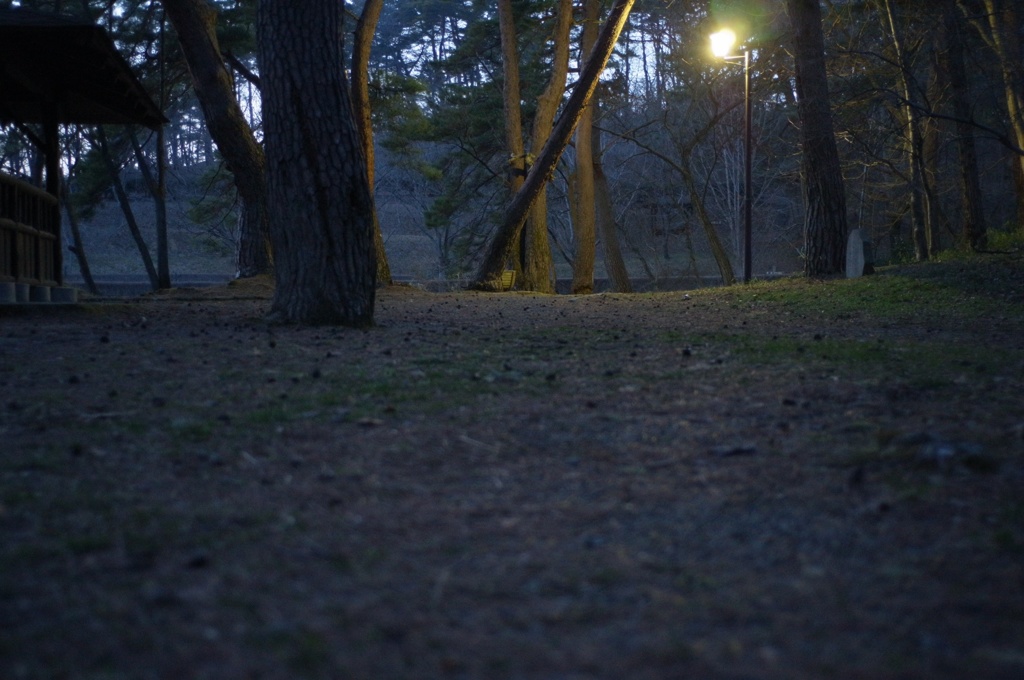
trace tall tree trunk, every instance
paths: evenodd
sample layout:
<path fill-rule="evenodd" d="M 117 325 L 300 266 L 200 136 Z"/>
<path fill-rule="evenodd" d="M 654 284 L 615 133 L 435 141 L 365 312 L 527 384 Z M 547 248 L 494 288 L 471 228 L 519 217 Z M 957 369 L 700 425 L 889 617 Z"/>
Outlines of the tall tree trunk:
<path fill-rule="evenodd" d="M 965 244 L 974 249 L 984 248 L 987 244 L 982 192 L 978 168 L 977 154 L 973 127 L 970 122 L 972 117 L 969 81 L 967 77 L 964 59 L 964 42 L 961 19 L 956 6 L 956 0 L 946 0 L 943 21 L 943 35 L 944 41 L 942 55 L 943 69 L 948 78 L 956 127 L 962 203 L 962 239 Z"/>
<path fill-rule="evenodd" d="M 814 277 L 834 275 L 844 271 L 847 233 L 847 218 L 843 179 L 834 133 L 825 65 L 821 10 L 818 0 L 786 0 L 787 10 L 794 33 L 793 39 L 800 131 L 805 212 L 804 231 L 806 275 Z"/>
<path fill-rule="evenodd" d="M 162 130 L 158 132 L 156 141 L 158 158 L 158 169 L 155 176 L 149 162 L 134 130 L 129 131 L 129 136 L 141 174 L 149 192 L 153 199 L 155 212 L 155 224 L 157 239 L 157 276 L 159 289 L 166 289 L 171 287 L 169 264 L 166 201 L 166 188 L 163 171 L 161 167 L 163 154 L 162 146 L 163 137 Z"/>
<path fill-rule="evenodd" d="M 163 0 L 167 15 L 174 26 L 192 77 L 194 88 L 210 133 L 231 170 L 242 203 L 238 221 L 239 239 L 237 257 L 238 277 L 247 277 L 270 272 L 272 261 L 265 203 L 266 187 L 264 152 L 256 140 L 234 95 L 231 77 L 222 59 L 216 34 L 216 9 L 206 0 Z"/>
<path fill-rule="evenodd" d="M 161 125 L 156 132 L 156 174 L 153 192 L 156 212 L 157 246 L 157 270 L 161 288 L 171 288 L 166 197 L 167 193 L 166 185 L 167 153 L 165 135 L 165 126 Z M 159 40 L 160 48 L 159 67 L 160 71 L 159 80 L 159 105 L 162 112 L 166 107 L 166 88 L 165 84 L 166 66 L 166 12 L 162 12 L 160 22 Z"/>
<path fill-rule="evenodd" d="M 342 36 L 344 7 L 334 0 L 309 0 L 299 3 L 283 0 L 260 0 L 257 13 L 258 51 L 261 74 L 267 168 L 267 205 L 274 248 L 276 287 L 269 318 L 277 322 L 361 326 L 372 325 L 376 291 L 376 263 L 373 229 L 373 201 L 344 71 Z"/>
<path fill-rule="evenodd" d="M 576 207 L 573 224 L 576 249 L 573 266 L 572 292 L 578 294 L 588 294 L 593 292 L 596 249 L 596 208 L 593 139 L 594 103 L 590 102 L 584 107 L 575 136 L 576 166 L 575 199 Z M 597 39 L 600 4 L 600 0 L 586 0 L 580 44 L 580 64 L 590 54 Z"/>
<path fill-rule="evenodd" d="M 938 190 L 940 171 L 940 152 L 944 141 L 942 123 L 936 118 L 922 116 L 922 155 L 923 181 L 926 199 L 926 239 L 929 259 L 935 258 L 942 249 L 941 236 L 944 226 L 947 230 L 951 227 L 939 201 Z M 929 59 L 928 89 L 925 97 L 926 105 L 937 107 L 943 96 L 942 74 L 939 59 L 941 31 L 936 31 L 933 37 Z"/>
<path fill-rule="evenodd" d="M 1024 225 L 1024 153 L 1019 153 L 1024 147 L 1024 77 L 1024 65 L 1021 65 L 1021 46 L 1015 4 L 1019 0 L 983 0 L 990 30 L 990 43 L 999 61 L 1003 80 L 1006 105 L 1012 132 L 1018 150 L 1013 160 L 1016 166 L 1014 174 L 1018 220 L 1018 226 Z"/>
<path fill-rule="evenodd" d="M 126 220 L 130 232 L 135 242 L 153 290 L 158 290 L 160 287 L 158 275 L 153 263 L 152 258 L 135 217 L 128 197 L 120 177 L 120 166 L 115 161 L 111 152 L 108 139 L 102 126 L 97 126 L 96 131 L 96 136 L 104 163 L 109 173 L 115 194 Z"/>
<path fill-rule="evenodd" d="M 471 284 L 474 288 L 486 290 L 500 290 L 502 271 L 530 208 L 537 200 L 541 190 L 551 177 L 562 153 L 577 125 L 584 106 L 588 103 L 597 85 L 598 80 L 627 21 L 635 0 L 616 0 L 600 33 L 594 50 L 581 71 L 580 77 L 549 138 L 531 168 L 523 185 L 507 209 L 505 218 L 492 239 Z"/>
<path fill-rule="evenodd" d="M 503 79 L 503 103 L 505 140 L 509 155 L 508 180 L 510 195 L 514 196 L 522 186 L 529 168 L 529 161 L 525 152 L 522 129 L 521 92 L 520 84 L 518 39 L 512 5 L 512 0 L 498 0 L 499 27 L 502 51 Z M 516 258 L 514 265 L 518 275 L 522 281 L 522 262 Z"/>
<path fill-rule="evenodd" d="M 592 158 L 595 187 L 595 219 L 603 247 L 605 269 L 615 291 L 625 293 L 632 292 L 631 280 L 623 258 L 619 241 L 608 179 L 603 169 L 603 157 L 600 128 L 596 124 L 592 128 L 592 147 L 595 151 Z M 595 95 L 594 109 L 598 109 Z"/>
<path fill-rule="evenodd" d="M 166 198 L 167 194 L 166 181 L 167 161 L 165 139 L 165 128 L 161 126 L 156 135 L 157 157 L 157 191 L 159 196 L 157 225 L 158 235 L 158 275 L 162 287 L 171 288 L 171 279 L 169 259 L 169 240 L 166 207 Z"/>
<path fill-rule="evenodd" d="M 84 284 L 89 292 L 95 295 L 99 295 L 100 291 L 93 278 L 84 247 L 78 217 L 70 200 L 67 182 L 62 182 L 61 187 L 61 199 L 64 205 L 65 211 L 73 242 L 72 251 L 76 257 Z"/>
<path fill-rule="evenodd" d="M 531 131 L 531 155 L 538 157 L 549 136 L 564 92 L 568 71 L 570 32 L 572 27 L 573 9 L 572 0 L 558 0 L 558 10 L 553 34 L 554 54 L 552 60 L 552 71 L 546 89 L 539 97 Z M 524 232 L 522 246 L 522 277 L 518 286 L 522 289 L 552 294 L 555 290 L 554 270 L 548 233 L 546 183 L 540 187 L 540 193 L 530 209 Z"/>
<path fill-rule="evenodd" d="M 359 17 L 354 34 L 352 66 L 352 96 L 355 121 L 364 155 L 368 180 L 371 191 L 375 191 L 375 154 L 368 81 L 369 73 L 369 61 L 374 34 L 382 11 L 383 0 L 367 0 Z M 377 263 L 377 280 L 380 285 L 391 285 L 392 277 L 377 212 L 374 208 L 373 220 L 375 256 Z"/>
<path fill-rule="evenodd" d="M 706 209 L 704 197 L 698 187 L 692 169 L 689 155 L 687 155 L 677 167 L 682 177 L 691 203 L 708 240 L 710 249 L 718 267 L 724 285 L 729 286 L 736 283 L 735 275 L 730 258 L 720 239 L 714 223 Z"/>
<path fill-rule="evenodd" d="M 61 144 L 58 121 L 54 115 L 47 115 L 43 125 L 44 131 L 45 157 L 44 161 L 46 172 L 45 190 L 59 202 L 54 215 L 56 222 L 54 226 L 56 239 L 48 248 L 52 248 L 53 262 L 53 277 L 59 286 L 64 285 L 64 258 L 63 243 L 61 237 L 59 201 L 63 176 L 61 168 Z"/>
<path fill-rule="evenodd" d="M 901 36 L 896 24 L 890 0 L 884 0 L 884 7 L 900 73 L 900 81 L 904 100 L 903 108 L 906 119 L 906 144 L 907 162 L 910 175 L 910 184 L 912 235 L 915 252 L 915 258 L 919 261 L 929 259 L 928 239 L 928 208 L 923 157 L 924 149 L 924 142 L 921 130 L 922 124 L 913 88 L 909 62 L 906 55 Z"/>
<path fill-rule="evenodd" d="M 522 133 L 521 88 L 519 68 L 519 54 L 512 0 L 498 0 L 498 8 L 503 70 L 503 89 L 504 127 L 506 144 L 510 157 L 510 182 L 513 193 L 521 186 L 526 174 L 527 166 Z"/>

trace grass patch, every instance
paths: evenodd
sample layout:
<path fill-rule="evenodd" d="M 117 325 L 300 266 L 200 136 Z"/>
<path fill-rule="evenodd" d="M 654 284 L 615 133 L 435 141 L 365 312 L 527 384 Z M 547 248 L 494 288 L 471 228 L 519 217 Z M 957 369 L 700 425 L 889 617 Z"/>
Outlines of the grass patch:
<path fill-rule="evenodd" d="M 824 281 L 802 278 L 793 278 L 770 282 L 754 282 L 746 286 L 695 292 L 694 297 L 713 297 L 729 303 L 812 317 L 863 319 L 867 323 L 916 323 L 945 321 L 952 315 L 967 319 L 987 318 L 993 315 L 1024 315 L 1024 305 L 1010 298 L 1015 291 L 1019 295 L 1022 279 L 1016 260 L 993 259 L 982 266 L 961 266 L 930 263 L 904 267 L 883 268 L 878 274 L 854 279 L 839 279 Z"/>
<path fill-rule="evenodd" d="M 698 342 L 723 348 L 732 356 L 747 364 L 788 365 L 798 364 L 819 369 L 832 369 L 851 376 L 853 371 L 860 377 L 900 379 L 919 389 L 934 389 L 948 386 L 965 375 L 982 376 L 988 372 L 987 366 L 1013 366 L 1020 361 L 1018 354 L 1010 349 L 937 342 L 919 342 L 885 343 L 874 340 L 776 335 L 770 337 L 745 333 L 730 334 L 716 333 L 697 337 Z"/>

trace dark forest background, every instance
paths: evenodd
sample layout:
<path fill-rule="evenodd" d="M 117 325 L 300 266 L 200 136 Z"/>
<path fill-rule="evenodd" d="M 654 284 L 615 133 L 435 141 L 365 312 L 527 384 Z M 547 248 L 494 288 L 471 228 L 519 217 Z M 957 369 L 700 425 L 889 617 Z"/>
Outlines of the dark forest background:
<path fill-rule="evenodd" d="M 668 286 L 698 276 L 714 281 L 721 273 L 708 245 L 712 233 L 722 243 L 736 271 L 742 266 L 743 139 L 743 68 L 711 57 L 707 36 L 721 24 L 735 25 L 751 54 L 753 126 L 754 277 L 802 270 L 803 216 L 793 65 L 784 3 L 771 1 L 643 0 L 637 3 L 600 85 L 594 110 L 595 150 L 607 183 L 597 189 L 610 200 L 615 229 L 596 238 L 616 241 L 631 279 L 646 287 Z M 880 264 L 932 258 L 949 248 L 995 248 L 1021 225 L 1024 68 L 1020 59 L 1023 16 L 1011 0 L 838 0 L 823 4 L 826 51 L 836 136 L 843 167 L 850 228 L 863 229 Z M 398 280 L 458 282 L 468 277 L 502 215 L 516 167 L 505 145 L 502 106 L 503 58 L 495 3 L 478 0 L 386 0 L 375 34 L 368 71 L 376 146 L 375 199 L 392 275 Z M 238 197 L 228 169 L 208 131 L 178 42 L 159 2 L 125 0 L 24 2 L 15 5 L 99 22 L 106 27 L 170 121 L 163 138 L 168 173 L 166 196 L 155 195 L 146 175 L 157 165 L 157 137 L 146 130 L 109 128 L 102 146 L 97 129 L 64 129 L 68 221 L 79 223 L 85 255 L 94 274 L 145 274 L 144 256 L 127 230 L 126 206 L 116 199 L 115 182 L 122 184 L 149 250 L 156 248 L 156 202 L 165 201 L 172 277 L 235 274 Z M 217 37 L 239 104 L 258 140 L 262 137 L 253 2 L 217 1 Z M 515 1 L 525 130 L 549 79 L 557 1 Z M 552 178 L 546 196 L 548 241 L 557 279 L 572 279 L 576 249 L 575 150 L 570 145 Z M 0 170 L 30 179 L 42 172 L 37 152 L 20 130 L 0 128 Z M 578 75 L 584 3 L 578 2 L 573 19 L 567 92 Z M 595 276 L 602 285 L 606 243 L 598 243 Z M 352 30 L 364 3 L 348 3 Z M 67 257 L 67 276 L 78 277 L 78 260 Z M 103 154 L 120 170 L 113 176 Z"/>

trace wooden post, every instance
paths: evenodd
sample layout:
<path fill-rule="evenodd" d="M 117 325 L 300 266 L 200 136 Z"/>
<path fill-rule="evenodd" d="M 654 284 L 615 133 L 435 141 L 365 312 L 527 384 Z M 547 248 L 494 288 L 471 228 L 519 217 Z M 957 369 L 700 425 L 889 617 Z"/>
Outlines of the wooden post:
<path fill-rule="evenodd" d="M 59 204 L 61 193 L 61 181 L 59 128 L 56 118 L 51 115 L 44 124 L 45 185 L 46 191 L 56 199 L 57 206 L 52 217 L 55 240 L 53 242 L 53 278 L 60 287 L 64 284 L 63 265 L 63 244 Z"/>

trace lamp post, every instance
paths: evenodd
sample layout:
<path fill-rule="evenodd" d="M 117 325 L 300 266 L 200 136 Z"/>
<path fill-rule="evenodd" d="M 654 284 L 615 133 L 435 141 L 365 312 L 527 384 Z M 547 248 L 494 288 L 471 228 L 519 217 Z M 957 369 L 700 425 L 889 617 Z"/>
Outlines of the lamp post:
<path fill-rule="evenodd" d="M 751 280 L 752 262 L 752 142 L 750 50 L 744 48 L 742 56 L 729 54 L 736 42 L 736 35 L 732 30 L 724 29 L 711 35 L 712 54 L 727 61 L 743 59 L 745 89 L 744 94 L 745 120 L 744 125 L 744 195 L 743 217 L 744 239 L 744 266 L 743 281 L 748 284 Z"/>

